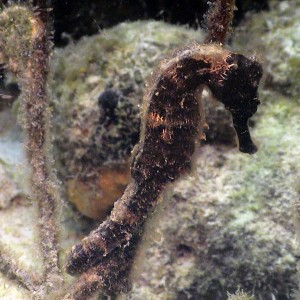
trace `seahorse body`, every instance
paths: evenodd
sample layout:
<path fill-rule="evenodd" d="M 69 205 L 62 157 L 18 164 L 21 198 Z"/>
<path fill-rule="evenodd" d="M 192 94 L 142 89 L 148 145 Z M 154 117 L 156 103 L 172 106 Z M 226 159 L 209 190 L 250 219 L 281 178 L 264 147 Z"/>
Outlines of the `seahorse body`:
<path fill-rule="evenodd" d="M 262 75 L 262 69 L 259 63 L 254 60 L 225 50 L 217 45 L 195 45 L 185 50 L 177 51 L 172 58 L 161 63 L 149 91 L 144 100 L 144 108 L 140 141 L 134 152 L 131 169 L 132 182 L 127 187 L 123 195 L 115 204 L 110 216 L 103 223 L 78 245 L 74 246 L 68 257 L 66 268 L 70 274 L 79 273 L 98 263 L 101 259 L 115 249 L 128 243 L 135 232 L 144 222 L 151 210 L 155 207 L 159 196 L 165 188 L 167 184 L 174 181 L 191 170 L 193 153 L 201 131 L 201 116 L 196 90 L 201 85 L 207 85 L 217 100 L 221 101 L 232 114 L 234 126 L 238 136 L 240 145 L 240 150 L 251 154 L 255 152 L 256 148 L 250 137 L 247 123 L 249 118 L 255 113 L 258 105 L 257 94 L 258 83 Z"/>

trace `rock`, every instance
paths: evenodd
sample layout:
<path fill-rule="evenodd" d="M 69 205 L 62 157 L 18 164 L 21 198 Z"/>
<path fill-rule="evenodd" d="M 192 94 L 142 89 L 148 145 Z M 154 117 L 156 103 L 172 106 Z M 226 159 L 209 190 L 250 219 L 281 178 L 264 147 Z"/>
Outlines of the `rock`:
<path fill-rule="evenodd" d="M 80 178 L 70 179 L 66 182 L 69 199 L 83 215 L 93 219 L 98 219 L 102 220 L 106 218 L 113 206 L 114 200 L 119 198 L 123 193 L 127 185 L 130 181 L 130 173 L 128 164 L 119 164 L 112 166 L 104 167 L 99 170 L 99 177 L 95 177 L 84 180 Z"/>
<path fill-rule="evenodd" d="M 264 62 L 266 79 L 266 86 L 276 90 L 284 94 L 293 98 L 299 99 L 300 89 L 299 83 L 300 77 L 300 26 L 299 19 L 300 17 L 299 0 L 293 1 L 271 1 L 270 4 L 272 8 L 271 10 L 252 15 L 237 29 L 233 44 L 234 48 L 245 52 L 247 48 L 249 52 L 254 52 L 258 54 Z"/>
<path fill-rule="evenodd" d="M 21 147 L 21 134 L 20 130 L 16 124 L 16 119 L 11 109 L 7 107 L 3 107 L 3 109 L 0 113 L 0 184 L 0 209 L 8 208 L 12 200 L 24 196 L 24 191 L 29 191 L 26 187 L 26 181 L 25 179 L 28 172 L 25 165 L 21 166 L 24 161 L 25 155 L 23 150 Z"/>
<path fill-rule="evenodd" d="M 10 202 L 20 194 L 20 191 L 16 184 L 9 175 L 7 171 L 5 170 L 4 166 L 0 164 L 0 209 L 2 209 L 7 208 L 10 204 Z"/>

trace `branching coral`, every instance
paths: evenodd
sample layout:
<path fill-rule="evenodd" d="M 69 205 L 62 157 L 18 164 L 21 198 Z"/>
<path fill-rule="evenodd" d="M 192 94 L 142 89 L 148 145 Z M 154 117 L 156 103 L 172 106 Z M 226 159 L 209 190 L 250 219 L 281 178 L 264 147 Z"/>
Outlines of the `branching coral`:
<path fill-rule="evenodd" d="M 41 0 L 38 9 L 34 11 L 24 6 L 13 6 L 6 9 L 0 15 L 1 28 L 0 39 L 0 52 L 7 69 L 17 74 L 22 89 L 23 107 L 24 116 L 23 125 L 27 134 L 27 140 L 26 147 L 28 159 L 32 170 L 32 188 L 34 197 L 38 204 L 39 210 L 40 244 L 44 262 L 44 272 L 42 289 L 50 290 L 53 289 L 53 285 L 61 286 L 61 272 L 58 266 L 58 253 L 56 221 L 58 201 L 58 195 L 55 178 L 50 166 L 51 164 L 47 150 L 49 148 L 48 141 L 48 125 L 49 113 L 48 108 L 47 83 L 50 49 L 47 6 Z M 35 290 L 42 288 L 35 286 L 31 283 L 23 284 L 29 289 Z M 12 263 L 3 256 L 3 265 L 9 266 Z M 16 279 L 20 278 L 23 283 L 25 278 L 16 274 Z M 30 276 L 24 276 L 29 280 Z M 44 290 L 39 292 L 43 294 Z M 17 270 L 19 268 L 11 268 Z"/>
<path fill-rule="evenodd" d="M 134 151 L 131 168 L 132 180 L 122 196 L 116 203 L 110 217 L 79 244 L 74 246 L 67 259 L 66 268 L 70 274 L 83 273 L 75 283 L 68 294 L 59 296 L 65 299 L 86 299 L 97 290 L 101 289 L 104 293 L 111 294 L 128 290 L 130 284 L 126 279 L 132 264 L 136 247 L 145 222 L 167 185 L 190 172 L 196 144 L 203 135 L 202 130 L 205 125 L 200 103 L 203 86 L 208 86 L 217 100 L 223 103 L 232 115 L 234 127 L 238 137 L 240 151 L 251 154 L 258 150 L 251 139 L 248 127 L 248 119 L 256 112 L 258 103 L 257 88 L 262 75 L 262 68 L 255 58 L 247 58 L 224 49 L 216 43 L 224 42 L 232 19 L 234 2 L 219 0 L 208 17 L 208 27 L 209 33 L 206 41 L 214 43 L 200 45 L 196 44 L 174 53 L 172 57 L 161 63 L 144 98 L 141 134 L 140 141 Z M 56 222 L 58 199 L 55 180 L 51 170 L 47 149 L 48 137 L 47 77 L 50 51 L 48 13 L 45 3 L 41 0 L 36 11 L 20 6 L 15 6 L 5 9 L 0 16 L 4 29 L 0 34 L 0 52 L 9 70 L 19 75 L 24 99 L 24 127 L 28 135 L 27 150 L 28 159 L 32 169 L 32 182 L 33 192 L 39 207 L 39 224 L 41 239 L 41 249 L 44 259 L 44 276 L 35 282 L 35 277 L 19 270 L 4 252 L 1 256 L 1 269 L 28 289 L 35 293 L 38 300 L 50 294 L 54 286 L 57 290 L 62 285 L 61 272 L 58 263 L 57 227 Z M 15 19 L 25 23 L 25 38 L 20 38 Z M 13 47 L 15 39 L 19 43 L 17 48 Z"/>

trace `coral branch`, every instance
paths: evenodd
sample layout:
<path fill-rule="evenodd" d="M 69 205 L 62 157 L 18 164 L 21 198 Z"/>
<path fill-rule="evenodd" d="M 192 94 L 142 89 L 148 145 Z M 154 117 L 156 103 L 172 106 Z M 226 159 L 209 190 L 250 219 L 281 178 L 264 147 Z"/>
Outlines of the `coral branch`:
<path fill-rule="evenodd" d="M 47 87 L 47 81 L 49 65 L 49 58 L 51 50 L 47 26 L 47 19 L 45 7 L 42 10 L 33 12 L 25 7 L 16 5 L 8 8 L 1 13 L 0 22 L 3 26 L 0 36 L 0 51 L 6 59 L 7 67 L 18 74 L 22 90 L 23 102 L 24 127 L 27 134 L 27 140 L 26 147 L 29 163 L 32 169 L 32 187 L 34 195 L 38 204 L 39 214 L 40 241 L 45 267 L 44 274 L 45 282 L 50 286 L 58 286 L 61 281 L 61 272 L 58 265 L 58 241 L 56 223 L 58 200 L 57 186 L 54 174 L 50 170 L 50 156 L 48 152 L 48 137 L 49 117 Z M 18 41 L 16 49 L 13 46 L 14 41 Z M 19 26 L 23 35 L 19 35 Z"/>
<path fill-rule="evenodd" d="M 33 272 L 27 272 L 22 269 L 8 254 L 7 251 L 4 250 L 4 246 L 0 243 L 0 271 L 4 274 L 10 279 L 14 281 L 28 290 L 33 292 L 38 290 L 40 284 L 42 280 L 39 276 L 32 271 Z"/>
<path fill-rule="evenodd" d="M 206 22 L 206 26 L 208 31 L 208 34 L 205 40 L 205 43 L 224 43 L 227 35 L 230 29 L 230 25 L 231 25 L 234 13 L 233 13 L 235 6 L 235 0 L 216 0 L 212 7 L 207 16 Z"/>
<path fill-rule="evenodd" d="M 47 99 L 47 82 L 49 62 L 49 51 L 47 30 L 44 23 L 36 16 L 32 21 L 34 34 L 32 38 L 32 47 L 27 67 L 24 73 L 24 82 L 23 86 L 24 94 L 24 104 L 25 126 L 28 135 L 27 148 L 26 146 L 29 161 L 32 168 L 33 176 L 32 175 L 33 191 L 38 202 L 41 237 L 41 249 L 43 254 L 45 266 L 45 276 L 46 280 L 52 283 L 57 283 L 60 277 L 60 271 L 58 267 L 58 257 L 57 234 L 56 222 L 57 198 L 56 184 L 53 180 L 49 167 L 50 163 L 47 151 L 48 127 L 48 123 L 49 115 Z M 57 277 L 54 281 L 53 277 Z"/>

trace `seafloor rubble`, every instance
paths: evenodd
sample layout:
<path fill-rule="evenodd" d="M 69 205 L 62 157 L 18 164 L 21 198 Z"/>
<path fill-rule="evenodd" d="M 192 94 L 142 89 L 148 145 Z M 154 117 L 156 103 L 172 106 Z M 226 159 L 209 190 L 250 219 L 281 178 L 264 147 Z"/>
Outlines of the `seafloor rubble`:
<path fill-rule="evenodd" d="M 166 193 L 164 199 L 148 224 L 133 272 L 133 290 L 127 295 L 120 295 L 119 299 L 139 300 L 143 299 L 176 300 L 192 299 L 209 300 L 227 300 L 227 291 L 233 293 L 239 288 L 255 295 L 256 300 L 288 300 L 296 288 L 296 247 L 293 225 L 293 204 L 297 198 L 300 163 L 297 159 L 300 153 L 299 92 L 299 38 L 300 18 L 299 1 L 273 2 L 271 11 L 249 16 L 247 21 L 238 28 L 232 47 L 243 53 L 255 51 L 265 65 L 265 83 L 260 92 L 261 105 L 253 123 L 252 133 L 259 147 L 257 154 L 250 156 L 240 153 L 232 147 L 234 141 L 228 117 L 220 107 L 206 106 L 208 122 L 212 130 L 207 133 L 209 143 L 203 144 L 200 150 L 194 174 L 182 180 Z M 112 204 L 109 194 L 119 195 L 129 179 L 127 165 L 131 149 L 136 139 L 139 123 L 137 106 L 141 103 L 145 80 L 149 77 L 155 63 L 162 59 L 172 48 L 194 39 L 201 40 L 202 32 L 156 22 L 137 22 L 130 24 L 122 24 L 95 37 L 86 38 L 55 53 L 52 68 L 52 96 L 54 153 L 66 198 L 70 198 L 86 214 L 97 209 L 99 214 L 91 217 L 103 218 Z M 1 112 L 0 159 L 1 169 L 0 174 L 1 186 L 7 194 L 7 199 L 1 198 L 0 229 L 1 240 L 15 250 L 15 254 L 25 266 L 40 270 L 40 263 L 35 245 L 36 235 L 31 221 L 34 217 L 34 208 L 27 200 L 26 169 L 20 131 L 14 127 L 14 118 L 18 105 L 17 101 L 11 110 L 5 109 Z M 62 214 L 62 259 L 67 248 L 83 235 L 81 224 L 66 207 Z M 0 299 L 31 299 L 28 295 L 0 275 Z M 115 107 L 107 106 L 104 96 L 109 96 Z M 101 189 L 108 186 L 112 190 L 105 194 Z M 108 90 L 114 93 L 102 95 Z"/>

